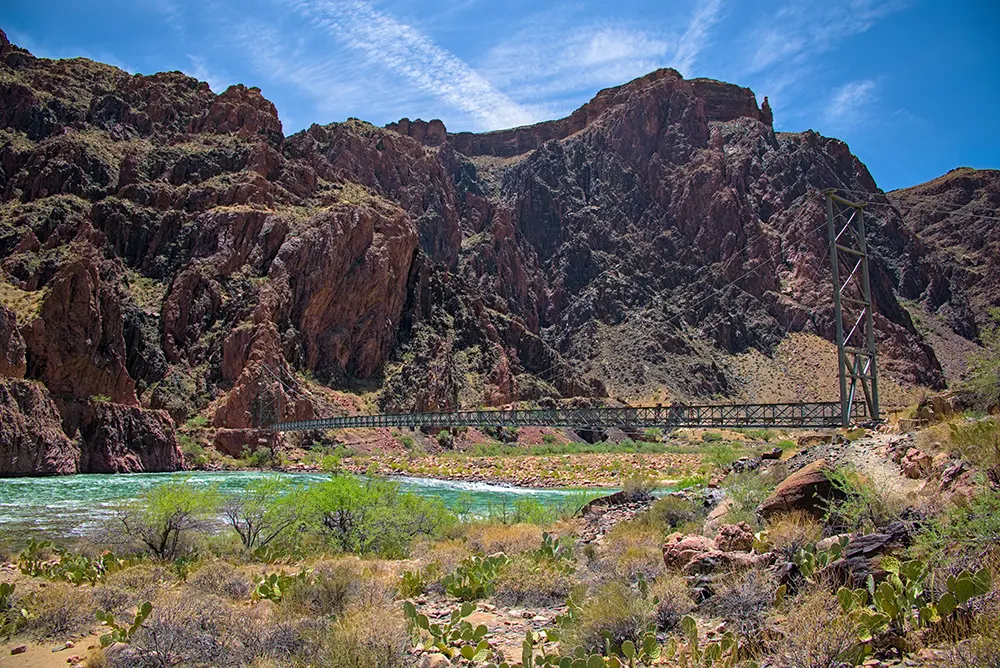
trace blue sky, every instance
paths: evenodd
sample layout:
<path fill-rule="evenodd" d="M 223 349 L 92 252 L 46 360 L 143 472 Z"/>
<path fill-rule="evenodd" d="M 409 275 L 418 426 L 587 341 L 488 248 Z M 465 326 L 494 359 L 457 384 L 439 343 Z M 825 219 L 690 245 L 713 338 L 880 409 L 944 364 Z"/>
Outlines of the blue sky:
<path fill-rule="evenodd" d="M 15 0 L 0 7 L 0 25 L 12 41 L 45 58 L 84 56 L 143 73 L 178 69 L 209 82 L 217 93 L 233 82 L 259 86 L 277 106 L 286 133 L 354 116 L 380 125 L 403 117 L 442 118 L 450 131 L 496 129 L 564 116 L 605 87 L 619 84 L 659 67 L 672 66 L 688 77 L 706 76 L 752 87 L 760 100 L 769 95 L 778 131 L 811 129 L 846 140 L 885 190 L 915 184 L 962 165 L 1000 168 L 1000 3 L 996 0 L 935 1 L 927 0 L 659 0 L 544 2 L 540 0 L 246 0 L 240 3 L 217 0 Z"/>

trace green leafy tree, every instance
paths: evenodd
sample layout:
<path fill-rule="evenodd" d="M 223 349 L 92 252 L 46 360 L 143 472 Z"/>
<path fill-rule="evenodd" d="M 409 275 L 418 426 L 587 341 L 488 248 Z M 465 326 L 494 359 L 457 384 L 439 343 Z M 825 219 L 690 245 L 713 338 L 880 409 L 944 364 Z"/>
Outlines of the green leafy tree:
<path fill-rule="evenodd" d="M 223 505 L 223 512 L 228 522 L 236 532 L 247 549 L 265 548 L 280 535 L 300 521 L 299 496 L 294 493 L 294 485 L 277 477 L 270 476 L 253 481 L 240 492 L 226 496 Z"/>
<path fill-rule="evenodd" d="M 192 485 L 189 478 L 177 478 L 169 482 L 158 485 L 142 493 L 136 499 L 118 506 L 116 518 L 126 537 L 142 544 L 158 559 L 173 559 L 177 557 L 187 534 L 203 528 L 219 507 L 220 497 L 216 487 L 201 488 Z"/>

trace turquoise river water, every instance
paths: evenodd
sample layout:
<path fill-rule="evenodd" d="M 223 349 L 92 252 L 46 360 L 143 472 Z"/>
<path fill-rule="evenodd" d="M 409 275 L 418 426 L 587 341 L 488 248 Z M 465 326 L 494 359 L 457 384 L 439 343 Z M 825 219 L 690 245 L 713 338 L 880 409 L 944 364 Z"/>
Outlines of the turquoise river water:
<path fill-rule="evenodd" d="M 283 474 L 236 471 L 232 472 L 196 472 L 177 474 L 78 475 L 57 477 L 21 478 L 0 479 L 0 538 L 24 538 L 31 535 L 53 538 L 86 536 L 106 522 L 118 502 L 135 497 L 144 490 L 179 475 L 198 486 L 218 485 L 221 492 L 233 492 L 245 487 L 250 481 L 265 476 L 278 476 L 306 484 L 329 479 L 329 474 Z M 581 490 L 520 488 L 478 483 L 402 477 L 394 478 L 404 490 L 439 499 L 451 507 L 460 507 L 475 514 L 483 514 L 489 507 L 502 504 L 513 505 L 518 499 L 531 498 L 545 504 L 567 503 L 581 498 Z M 596 495 L 614 490 L 591 490 Z"/>

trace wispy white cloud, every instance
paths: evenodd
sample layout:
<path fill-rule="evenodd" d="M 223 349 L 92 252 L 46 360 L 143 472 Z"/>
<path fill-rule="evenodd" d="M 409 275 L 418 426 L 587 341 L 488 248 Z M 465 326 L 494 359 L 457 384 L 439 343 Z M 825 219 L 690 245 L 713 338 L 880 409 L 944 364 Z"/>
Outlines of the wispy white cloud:
<path fill-rule="evenodd" d="M 412 26 L 401 22 L 361 0 L 336 1 L 330 0 L 289 0 L 287 4 L 307 18 L 313 27 L 324 32 L 339 43 L 365 55 L 368 59 L 392 71 L 426 94 L 434 97 L 476 119 L 481 128 L 509 127 L 536 121 L 535 115 L 500 92 L 483 76 L 454 54 L 438 45 Z"/>
<path fill-rule="evenodd" d="M 844 39 L 867 31 L 881 19 L 904 8 L 909 4 L 909 0 L 851 0 L 845 3 L 823 2 L 816 0 L 796 0 L 780 8 L 775 14 L 763 17 L 757 27 L 747 35 L 752 45 L 752 53 L 747 62 L 746 73 L 757 73 L 776 66 L 784 69 L 814 58 L 833 49 Z"/>
<path fill-rule="evenodd" d="M 208 83 L 212 91 L 218 94 L 224 91 L 228 86 L 229 77 L 221 73 L 210 69 L 204 58 L 196 55 L 188 54 L 188 58 L 192 67 L 187 73 L 191 76 Z"/>
<path fill-rule="evenodd" d="M 868 105 L 873 101 L 876 89 L 876 82 L 869 79 L 847 82 L 835 90 L 825 110 L 824 115 L 827 121 L 833 124 L 842 125 L 854 124 L 865 117 Z"/>
<path fill-rule="evenodd" d="M 689 76 L 699 55 L 708 45 L 710 41 L 710 29 L 722 18 L 722 0 L 700 0 L 686 30 L 679 40 L 672 62 L 673 66 L 685 76 Z"/>
<path fill-rule="evenodd" d="M 533 105 L 544 115 L 568 111 L 559 107 L 562 96 L 583 91 L 593 94 L 598 87 L 619 84 L 663 66 L 670 51 L 670 43 L 664 36 L 629 26 L 601 23 L 575 27 L 539 20 L 495 46 L 487 55 L 482 69 L 500 87 L 517 98 Z"/>

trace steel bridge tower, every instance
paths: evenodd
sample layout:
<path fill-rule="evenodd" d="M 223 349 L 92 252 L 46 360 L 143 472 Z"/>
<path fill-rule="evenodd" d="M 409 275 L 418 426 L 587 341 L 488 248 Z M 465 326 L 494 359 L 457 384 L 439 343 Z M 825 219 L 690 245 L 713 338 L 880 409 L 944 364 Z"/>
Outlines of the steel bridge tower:
<path fill-rule="evenodd" d="M 869 421 L 880 422 L 878 383 L 874 326 L 874 304 L 870 283 L 869 259 L 864 218 L 864 205 L 840 198 L 834 189 L 824 190 L 834 293 L 834 312 L 838 358 L 842 426 L 849 426 L 859 387 L 862 392 Z"/>

